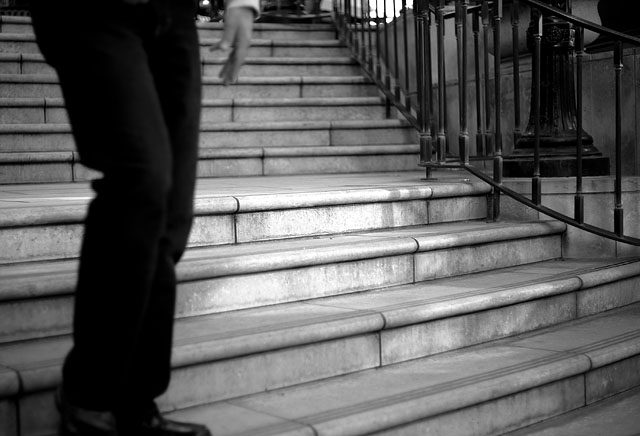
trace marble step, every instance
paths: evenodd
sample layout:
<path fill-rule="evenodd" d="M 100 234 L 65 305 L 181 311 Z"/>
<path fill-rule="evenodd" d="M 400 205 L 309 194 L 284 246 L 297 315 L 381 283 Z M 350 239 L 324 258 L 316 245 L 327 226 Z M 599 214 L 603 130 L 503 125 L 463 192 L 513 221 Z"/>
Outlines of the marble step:
<path fill-rule="evenodd" d="M 295 422 L 320 434 L 369 434 L 391 428 L 387 434 L 426 434 L 427 429 L 444 429 L 456 423 L 446 434 L 495 434 L 520 427 L 597 401 L 640 384 L 636 368 L 640 348 L 638 276 L 639 261 L 567 260 L 545 262 L 362 294 L 178 320 L 176 324 L 173 384 L 160 401 L 163 411 L 182 410 L 173 416 L 217 424 L 218 434 L 285 434 Z M 7 409 L 18 407 L 24 435 L 40 434 L 56 427 L 51 390 L 58 384 L 61 361 L 70 345 L 67 336 L 0 346 L 0 364 L 6 368 L 0 399 Z M 16 380 L 19 375 L 23 389 L 16 400 Z M 406 354 L 406 347 L 422 349 L 420 353 Z"/>
<path fill-rule="evenodd" d="M 371 81 L 361 76 L 289 76 L 267 77 L 242 77 L 232 86 L 224 86 L 219 78 L 212 76 L 203 76 L 203 95 L 204 99 L 227 98 L 317 98 L 346 97 L 371 97 L 380 95 L 378 91 Z M 50 75 L 9 74 L 0 74 L 0 98 L 58 98 L 62 96 L 57 77 Z"/>
<path fill-rule="evenodd" d="M 604 435 L 613 436 L 628 436 L 637 434 L 640 422 L 640 388 L 635 388 L 622 393 L 591 404 L 583 408 L 572 411 L 555 418 L 544 421 L 507 434 L 507 436 L 548 436 L 565 435 L 598 436 Z"/>
<path fill-rule="evenodd" d="M 346 236 L 324 237 L 221 246 L 190 250 L 178 268 L 179 281 L 176 314 L 182 318 L 346 294 L 477 272 L 559 258 L 561 233 L 565 227 L 555 223 L 532 223 L 495 225 L 476 222 L 459 222 L 377 232 L 356 232 Z M 1 265 L 0 272 L 4 283 L 0 295 L 1 330 L 0 343 L 68 333 L 77 266 L 75 259 Z"/>
<path fill-rule="evenodd" d="M 255 98 L 203 99 L 201 122 L 208 123 L 287 121 L 366 120 L 387 118 L 387 107 L 382 97 L 333 97 L 311 98 L 298 97 L 286 98 Z M 63 98 L 0 98 L 0 124 L 56 124 L 69 122 Z M 389 116 L 397 116 L 396 112 L 391 110 Z"/>
<path fill-rule="evenodd" d="M 336 38 L 313 40 L 301 32 L 302 38 L 275 39 L 260 38 L 257 34 L 253 36 L 248 55 L 265 57 L 274 56 L 300 56 L 304 57 L 313 56 L 343 56 L 348 55 L 349 51 L 343 43 Z M 7 54 L 36 54 L 41 53 L 35 39 L 35 35 L 31 34 L 1 32 L 0 37 L 0 53 Z M 226 56 L 226 54 L 219 52 L 210 52 L 209 47 L 219 40 L 214 37 L 205 37 L 200 39 L 201 54 L 204 58 Z"/>
<path fill-rule="evenodd" d="M 204 422 L 223 435 L 411 435 L 444 434 L 456 436 L 501 434 L 571 410 L 575 410 L 640 384 L 637 368 L 640 348 L 640 304 L 627 307 L 507 340 L 343 376 L 215 403 L 173 413 L 173 418 Z"/>
<path fill-rule="evenodd" d="M 293 121 L 226 123 L 202 123 L 200 129 L 200 147 L 204 149 L 223 148 L 308 147 L 382 145 L 395 144 L 417 144 L 417 132 L 409 123 L 398 119 L 374 119 L 368 120 Z M 0 125 L 0 141 L 3 145 L 3 153 L 20 152 L 45 151 L 49 152 L 74 151 L 74 144 L 69 124 L 8 124 Z"/>
<path fill-rule="evenodd" d="M 253 37 L 260 39 L 277 39 L 312 40 L 335 39 L 336 35 L 335 25 L 327 24 L 290 24 L 268 23 L 254 23 Z M 26 17 L 3 16 L 0 16 L 0 32 L 4 34 L 33 34 L 33 29 L 31 25 L 31 19 Z M 222 33 L 223 23 L 197 23 L 200 38 L 220 38 Z"/>
<path fill-rule="evenodd" d="M 446 179 L 425 183 L 420 172 L 405 173 L 390 173 L 256 177 L 205 179 L 198 180 L 195 198 L 195 217 L 189 243 L 191 248 L 344 233 L 388 229 L 487 218 L 486 196 L 490 193 L 489 187 L 481 182 L 459 179 Z M 87 183 L 63 184 L 6 185 L 0 189 L 0 245 L 5 248 L 0 252 L 0 264 L 61 259 L 76 257 L 79 249 L 84 215 L 94 192 Z"/>
<path fill-rule="evenodd" d="M 248 57 L 239 75 L 254 77 L 303 75 L 318 76 L 329 76 L 362 75 L 359 65 L 348 56 L 328 56 L 323 57 L 313 56 L 304 57 L 298 56 L 279 57 L 257 56 L 251 53 L 252 57 Z M 42 55 L 38 53 L 0 53 L 0 74 L 22 74 L 45 75 L 55 75 L 53 68 L 46 63 Z M 202 65 L 203 75 L 217 77 L 225 61 L 223 57 L 208 56 L 202 58 Z M 308 52 L 308 47 L 303 47 L 303 51 Z"/>

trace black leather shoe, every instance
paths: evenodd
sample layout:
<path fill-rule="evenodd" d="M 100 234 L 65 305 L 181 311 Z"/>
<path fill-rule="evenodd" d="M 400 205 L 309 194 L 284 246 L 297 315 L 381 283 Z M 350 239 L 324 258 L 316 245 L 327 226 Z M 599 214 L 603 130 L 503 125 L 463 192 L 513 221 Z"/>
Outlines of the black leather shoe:
<path fill-rule="evenodd" d="M 183 423 L 167 419 L 162 416 L 155 405 L 152 409 L 142 420 L 135 423 L 120 424 L 119 429 L 119 436 L 211 436 L 210 432 L 206 426 L 192 423 Z"/>
<path fill-rule="evenodd" d="M 69 403 L 64 396 L 62 391 L 58 390 L 56 397 L 56 403 L 61 416 L 59 430 L 60 436 L 119 436 L 117 430 L 115 417 L 112 412 L 104 411 L 97 411 L 80 408 Z"/>

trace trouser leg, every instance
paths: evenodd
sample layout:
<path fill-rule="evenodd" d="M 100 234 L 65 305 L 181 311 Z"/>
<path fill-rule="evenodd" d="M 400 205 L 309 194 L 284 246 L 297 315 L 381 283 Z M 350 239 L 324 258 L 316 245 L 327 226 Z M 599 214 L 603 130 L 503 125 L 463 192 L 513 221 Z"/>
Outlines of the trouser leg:
<path fill-rule="evenodd" d="M 192 2 L 165 1 L 143 6 L 129 6 L 110 1 L 84 4 L 85 8 L 98 8 L 89 23 L 82 21 L 72 9 L 79 6 L 77 1 L 59 2 L 45 14 L 34 11 L 34 25 L 42 51 L 58 72 L 81 161 L 104 174 L 94 185 L 96 194 L 86 218 L 77 289 L 74 322 L 74 346 L 65 363 L 63 374 L 64 387 L 70 400 L 80 406 L 93 409 L 111 410 L 124 399 L 143 402 L 160 394 L 168 384 L 175 290 L 174 266 L 182 254 L 191 223 L 199 109 L 199 70 Z M 160 20 L 166 7 L 177 15 Z M 188 37 L 181 45 L 171 38 Z M 190 13 L 189 23 L 180 17 Z M 159 71 L 173 65 L 173 70 Z"/>

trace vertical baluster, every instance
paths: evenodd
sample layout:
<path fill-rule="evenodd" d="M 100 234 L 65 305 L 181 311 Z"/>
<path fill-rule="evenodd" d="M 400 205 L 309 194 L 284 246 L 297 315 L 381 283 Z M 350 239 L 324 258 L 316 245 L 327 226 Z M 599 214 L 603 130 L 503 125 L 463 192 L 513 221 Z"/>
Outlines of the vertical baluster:
<path fill-rule="evenodd" d="M 400 76 L 399 69 L 399 55 L 398 32 L 398 27 L 400 22 L 397 18 L 396 14 L 397 8 L 396 1 L 398 0 L 393 0 L 393 27 L 394 61 L 394 83 L 395 85 L 394 90 L 395 100 L 398 101 L 400 100 L 400 84 L 399 80 Z"/>
<path fill-rule="evenodd" d="M 380 11 L 379 0 L 375 0 L 376 8 L 376 68 L 376 77 L 378 81 L 382 81 L 382 75 L 381 54 L 381 47 L 380 24 L 381 23 L 380 16 Z"/>
<path fill-rule="evenodd" d="M 391 83 L 389 71 L 390 70 L 389 55 L 389 41 L 388 28 L 387 3 L 388 0 L 383 0 L 383 6 L 384 28 L 384 34 L 385 56 L 384 60 L 385 70 L 385 85 L 386 89 L 391 89 Z"/>
<path fill-rule="evenodd" d="M 372 0 L 366 0 L 367 10 L 367 41 L 368 39 L 367 48 L 367 63 L 369 71 L 373 76 L 374 70 L 373 53 L 372 30 L 371 6 L 370 1 Z"/>
<path fill-rule="evenodd" d="M 576 192 L 574 204 L 574 217 L 577 222 L 584 223 L 584 208 L 583 185 L 583 141 L 582 137 L 583 125 L 583 68 L 584 46 L 584 28 L 578 28 L 576 34 L 576 86 L 577 90 L 576 103 L 576 157 L 577 161 L 576 180 Z"/>
<path fill-rule="evenodd" d="M 464 164 L 469 164 L 469 137 L 467 123 L 467 43 L 468 31 L 467 20 L 468 0 L 456 0 L 456 17 L 455 15 L 458 65 L 459 111 L 459 130 L 458 141 L 460 158 Z"/>
<path fill-rule="evenodd" d="M 476 121 L 477 125 L 476 130 L 476 152 L 478 156 L 484 156 L 486 148 L 484 142 L 484 127 L 482 110 L 482 92 L 481 69 L 480 41 L 479 37 L 480 25 L 480 15 L 476 10 L 473 14 L 472 22 L 473 26 L 474 54 L 475 92 L 476 90 Z"/>
<path fill-rule="evenodd" d="M 438 161 L 443 164 L 446 159 L 446 150 L 447 142 L 445 122 L 446 122 L 446 79 L 444 51 L 444 24 L 445 26 L 444 16 L 445 0 L 439 0 L 439 5 L 437 11 L 437 45 L 438 79 L 438 126 L 437 145 Z"/>
<path fill-rule="evenodd" d="M 429 164 L 432 160 L 432 146 L 430 124 L 429 102 L 431 97 L 430 86 L 427 71 L 431 68 L 430 57 L 430 40 L 429 36 L 430 28 L 430 15 L 427 0 L 414 0 L 414 10 L 416 46 L 416 72 L 418 117 L 420 132 L 420 160 L 421 164 Z"/>
<path fill-rule="evenodd" d="M 490 22 L 489 7 L 489 3 L 487 0 L 483 0 L 481 13 L 482 15 L 483 39 L 484 51 L 483 61 L 484 69 L 484 99 L 485 105 L 484 118 L 485 116 L 484 141 L 485 149 L 487 154 L 493 154 L 495 151 L 492 143 L 491 128 L 491 109 L 490 86 L 490 73 L 489 50 L 489 36 L 490 32 L 489 27 Z"/>
<path fill-rule="evenodd" d="M 502 146 L 501 115 L 501 49 L 500 26 L 502 20 L 503 8 L 502 0 L 496 0 L 493 4 L 493 15 L 494 57 L 495 119 L 495 143 L 493 177 L 498 184 L 502 184 L 503 165 Z M 494 219 L 498 219 L 500 215 L 500 192 L 495 189 L 493 203 L 493 215 Z"/>
<path fill-rule="evenodd" d="M 512 46 L 513 66 L 514 98 L 514 145 L 522 134 L 521 123 L 520 85 L 520 70 L 519 47 L 519 0 L 513 0 L 512 7 L 511 21 L 512 27 L 512 38 L 513 42 Z"/>
<path fill-rule="evenodd" d="M 404 51 L 404 70 L 405 74 L 404 76 L 405 90 L 404 88 L 405 96 L 405 100 L 404 104 L 408 111 L 412 110 L 411 109 L 410 79 L 409 68 L 409 46 L 408 35 L 407 0 L 402 0 L 403 31 Z"/>
<path fill-rule="evenodd" d="M 358 53 L 359 59 L 363 65 L 366 61 L 366 51 L 365 26 L 365 22 L 367 15 L 367 11 L 365 11 L 365 0 L 360 0 L 361 15 L 360 18 L 360 49 Z"/>
<path fill-rule="evenodd" d="M 543 17 L 541 11 L 535 18 L 537 21 L 535 27 L 535 33 L 533 34 L 534 42 L 533 73 L 533 79 L 534 83 L 533 90 L 533 104 L 535 124 L 534 131 L 535 140 L 534 141 L 534 166 L 532 182 L 532 201 L 537 205 L 541 205 L 541 189 L 540 166 L 540 131 L 541 125 L 540 121 L 541 105 L 541 48 L 543 27 L 542 29 Z"/>
<path fill-rule="evenodd" d="M 614 222 L 614 231 L 619 237 L 624 234 L 623 222 L 622 187 L 622 111 L 621 107 L 622 101 L 622 96 L 621 92 L 622 84 L 623 54 L 623 47 L 622 42 L 617 41 L 615 45 L 614 57 L 615 71 L 615 89 L 616 103 L 615 114 L 616 160 L 615 199 Z"/>

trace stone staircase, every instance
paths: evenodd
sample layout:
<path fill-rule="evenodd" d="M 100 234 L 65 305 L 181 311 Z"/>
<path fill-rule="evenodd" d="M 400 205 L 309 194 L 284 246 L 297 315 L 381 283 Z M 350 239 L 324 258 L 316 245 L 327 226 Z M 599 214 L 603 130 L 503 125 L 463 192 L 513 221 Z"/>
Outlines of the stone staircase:
<path fill-rule="evenodd" d="M 437 180 L 424 181 L 415 169 L 417 148 L 414 131 L 387 109 L 374 87 L 362 76 L 328 25 L 292 26 L 261 24 L 256 29 L 255 53 L 238 86 L 224 88 L 214 74 L 220 63 L 203 51 L 205 107 L 195 221 L 186 256 L 180 264 L 172 385 L 160 401 L 161 409 L 176 418 L 207 422 L 216 435 L 424 435 L 567 434 L 566 428 L 599 429 L 584 423 L 588 410 L 631 427 L 637 419 L 640 355 L 640 263 L 637 259 L 563 258 L 564 225 L 553 221 L 497 222 L 488 221 L 488 187 L 459 172 L 436 172 Z M 77 164 L 56 81 L 34 50 L 28 19 L 3 17 L 0 44 L 4 69 L 0 81 L 0 436 L 55 435 L 57 418 L 53 398 L 62 360 L 70 346 L 70 325 L 77 256 L 85 209 L 92 195 L 86 180 L 94 176 Z M 203 42 L 221 32 L 216 24 L 201 26 Z M 606 434 L 623 435 L 609 425 Z"/>

